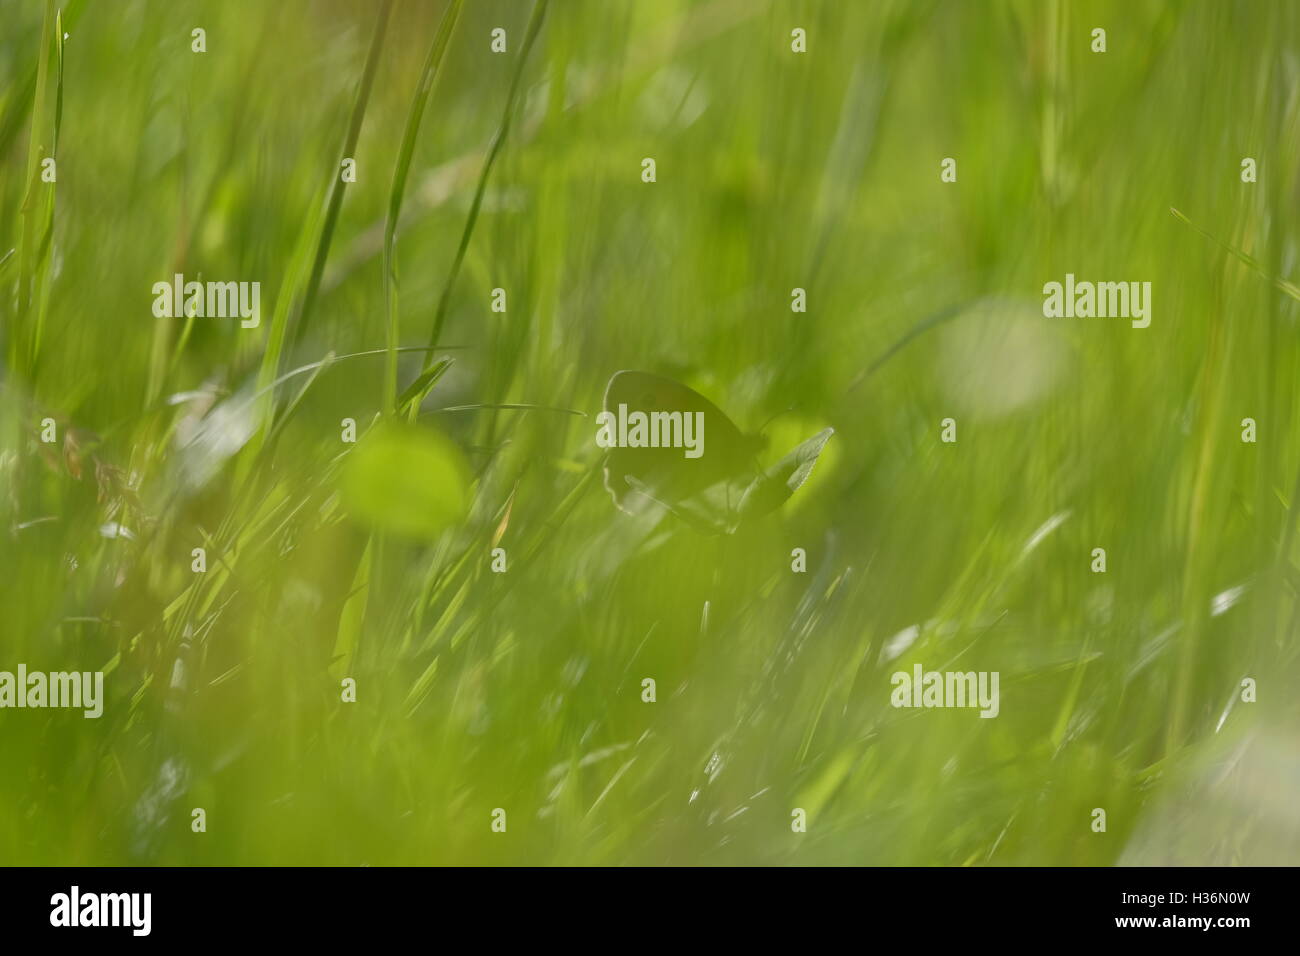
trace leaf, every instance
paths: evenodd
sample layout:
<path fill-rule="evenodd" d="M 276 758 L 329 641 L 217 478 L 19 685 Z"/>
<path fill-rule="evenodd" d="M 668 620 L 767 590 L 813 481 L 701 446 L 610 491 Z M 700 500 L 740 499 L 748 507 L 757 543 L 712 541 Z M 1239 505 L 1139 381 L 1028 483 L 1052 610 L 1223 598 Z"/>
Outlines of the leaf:
<path fill-rule="evenodd" d="M 405 389 L 397 401 L 397 407 L 401 415 L 408 416 L 422 403 L 428 394 L 452 364 L 452 358 L 443 358 L 432 363 Z"/>
<path fill-rule="evenodd" d="M 344 505 L 353 518 L 372 529 L 410 538 L 433 538 L 468 515 L 471 472 L 459 448 L 441 433 L 422 427 L 389 421 L 383 422 L 366 434 L 344 465 L 340 488 Z"/>
<path fill-rule="evenodd" d="M 799 445 L 774 465 L 767 469 L 748 486 L 740 503 L 739 511 L 742 519 L 765 514 L 780 506 L 808 479 L 825 446 L 834 432 L 834 428 L 826 428 Z"/>

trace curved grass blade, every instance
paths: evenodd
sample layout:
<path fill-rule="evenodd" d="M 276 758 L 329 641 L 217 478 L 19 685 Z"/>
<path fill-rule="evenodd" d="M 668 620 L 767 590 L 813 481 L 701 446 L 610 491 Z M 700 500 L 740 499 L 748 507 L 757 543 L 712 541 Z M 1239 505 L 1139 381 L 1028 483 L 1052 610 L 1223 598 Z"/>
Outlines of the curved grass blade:
<path fill-rule="evenodd" d="M 1271 274 L 1255 259 L 1246 253 L 1226 243 L 1193 222 L 1185 214 L 1171 206 L 1169 211 L 1178 219 L 1249 267 L 1259 275 L 1269 281 L 1278 289 L 1294 299 L 1300 302 L 1300 287 L 1286 280 Z"/>

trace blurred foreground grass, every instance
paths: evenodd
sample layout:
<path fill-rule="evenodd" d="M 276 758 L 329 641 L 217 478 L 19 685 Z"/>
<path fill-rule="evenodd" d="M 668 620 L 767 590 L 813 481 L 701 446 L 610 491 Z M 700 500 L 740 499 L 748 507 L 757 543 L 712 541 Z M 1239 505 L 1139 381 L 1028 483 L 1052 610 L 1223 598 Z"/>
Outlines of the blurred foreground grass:
<path fill-rule="evenodd" d="M 0 669 L 108 670 L 103 718 L 59 710 L 0 710 L 0 863 L 802 863 L 953 864 L 1293 863 L 1300 858 L 1296 497 L 1300 475 L 1297 302 L 1266 277 L 1298 278 L 1300 8 L 1284 2 L 780 2 L 665 0 L 465 3 L 441 54 L 444 3 L 398 2 L 376 41 L 380 2 L 6 2 L 0 12 Z M 718 539 L 616 511 L 601 487 L 591 416 L 619 368 L 646 368 L 692 384 L 749 429 L 766 428 L 774 455 L 830 424 L 837 432 L 809 484 L 769 520 Z M 890 673 L 924 667 L 1001 672 L 1001 714 L 890 708 Z M 1042 317 L 1041 287 L 1065 276 L 1153 282 L 1152 323 Z M 185 278 L 261 281 L 262 324 L 153 317 L 153 282 Z M 411 425 L 396 398 L 428 367 L 431 387 Z M 335 187 L 343 156 L 356 158 L 357 182 Z M 958 182 L 940 183 L 941 158 L 958 159 Z M 360 444 L 339 441 L 342 419 L 356 419 Z M 1248 266 L 1169 209 L 1255 261 Z M 1258 703 L 1238 701 L 1245 677 L 1258 680 Z M 58 183 L 42 183 L 40 159 L 54 155 Z M 1258 161 L 1258 183 L 1240 181 L 1242 157 Z M 506 548 L 508 572 L 490 572 L 492 547 Z M 1090 52 L 1092 28 L 1108 30 L 1107 53 Z M 793 547 L 807 549 L 808 573 L 791 573 Z M 792 28 L 807 30 L 808 53 L 791 53 Z M 794 807 L 808 811 L 808 833 L 790 832 Z M 38 440 L 45 417 L 57 421 L 58 444 Z M 938 441 L 945 417 L 958 421 L 957 443 Z M 207 810 L 207 833 L 190 832 L 193 807 Z M 1107 573 L 1089 571 L 1095 547 L 1107 549 Z M 807 313 L 790 311 L 794 287 L 807 289 Z M 507 833 L 490 831 L 492 809 L 507 810 Z M 1258 443 L 1240 441 L 1245 417 L 1258 422 Z M 641 182 L 642 158 L 657 160 L 657 182 Z M 438 68 L 423 114 L 422 74 Z"/>

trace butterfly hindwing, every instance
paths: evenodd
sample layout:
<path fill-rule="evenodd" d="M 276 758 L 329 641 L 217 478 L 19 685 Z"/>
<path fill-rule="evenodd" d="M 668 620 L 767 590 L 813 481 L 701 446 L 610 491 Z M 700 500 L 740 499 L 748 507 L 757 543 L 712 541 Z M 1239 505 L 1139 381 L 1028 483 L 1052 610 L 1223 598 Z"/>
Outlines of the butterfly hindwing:
<path fill-rule="evenodd" d="M 834 432 L 834 428 L 826 428 L 803 442 L 772 466 L 764 470 L 746 489 L 739 507 L 742 520 L 768 513 L 783 504 L 810 476 L 817 461 Z"/>

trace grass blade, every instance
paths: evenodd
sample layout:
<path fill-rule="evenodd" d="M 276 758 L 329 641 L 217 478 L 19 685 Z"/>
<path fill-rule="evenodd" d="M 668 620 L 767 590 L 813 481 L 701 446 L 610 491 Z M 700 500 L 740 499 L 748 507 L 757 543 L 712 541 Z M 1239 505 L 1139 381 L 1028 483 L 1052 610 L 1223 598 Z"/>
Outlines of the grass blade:
<path fill-rule="evenodd" d="M 388 324 L 388 357 L 385 373 L 385 400 L 391 414 L 397 408 L 397 350 L 399 339 L 398 282 L 395 257 L 395 236 L 415 145 L 424 112 L 429 100 L 452 34 L 460 16 L 464 0 L 454 0 L 444 14 L 427 55 L 419 84 L 409 112 L 393 177 L 384 232 L 383 252 Z"/>
<path fill-rule="evenodd" d="M 489 176 L 507 136 L 523 71 L 547 10 L 548 0 L 536 0 L 512 79 L 501 121 L 492 141 L 478 180 L 474 196 L 453 262 L 439 300 L 429 341 L 430 347 L 436 347 L 444 326 L 452 292 L 466 253 L 477 219 Z"/>

